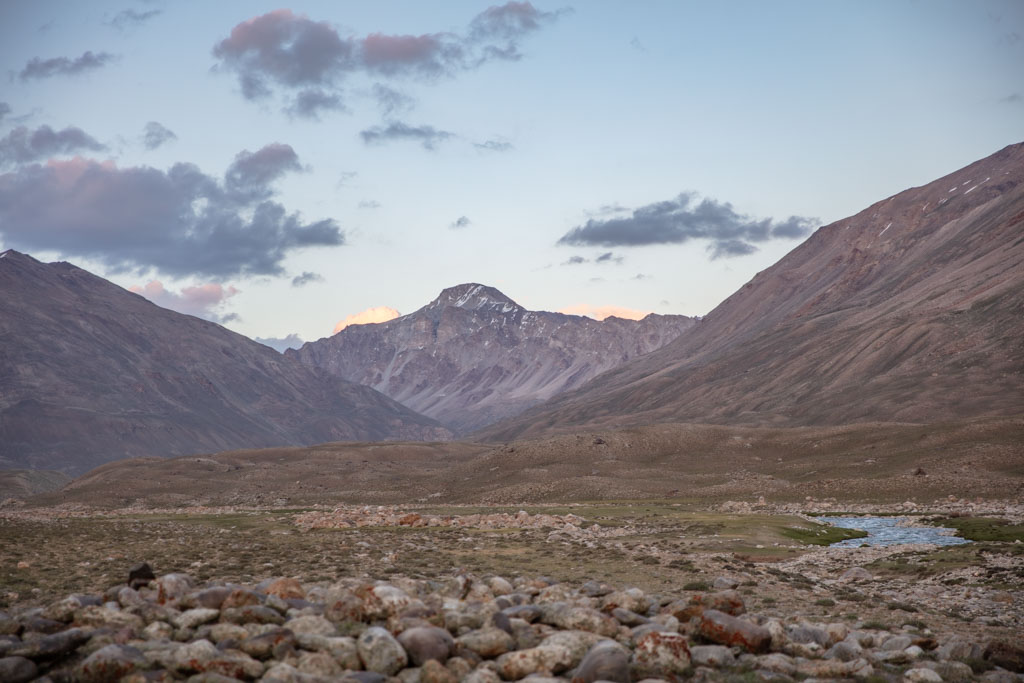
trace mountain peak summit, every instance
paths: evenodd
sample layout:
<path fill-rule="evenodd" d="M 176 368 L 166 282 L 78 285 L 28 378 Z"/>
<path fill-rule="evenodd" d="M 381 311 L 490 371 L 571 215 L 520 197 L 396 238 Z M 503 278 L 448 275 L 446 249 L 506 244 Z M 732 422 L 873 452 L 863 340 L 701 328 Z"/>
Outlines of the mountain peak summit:
<path fill-rule="evenodd" d="M 473 311 L 489 311 L 499 313 L 509 313 L 522 309 L 517 303 L 495 288 L 476 283 L 467 283 L 444 289 L 437 298 L 425 308 L 429 309 L 455 307 Z"/>

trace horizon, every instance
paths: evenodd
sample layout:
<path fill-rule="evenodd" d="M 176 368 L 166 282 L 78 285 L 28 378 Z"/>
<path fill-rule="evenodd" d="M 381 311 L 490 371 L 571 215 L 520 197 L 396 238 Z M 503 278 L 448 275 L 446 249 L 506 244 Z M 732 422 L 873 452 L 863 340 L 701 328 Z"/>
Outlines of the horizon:
<path fill-rule="evenodd" d="M 0 101 L 0 251 L 11 247 L 45 261 L 67 260 L 173 310 L 198 315 L 262 341 L 330 337 L 332 327 L 376 308 L 411 314 L 444 288 L 473 281 L 497 288 L 529 310 L 705 315 L 758 272 L 773 265 L 817 228 L 856 213 L 881 199 L 934 180 L 1024 138 L 1024 94 L 1017 67 L 1024 59 L 1024 4 L 995 1 L 972 3 L 875 2 L 852 4 L 659 3 L 637 7 L 543 3 L 411 3 L 346 7 L 320 2 L 252 10 L 238 2 L 219 5 L 43 2 L 2 8 L 0 57 L 10 81 Z"/>

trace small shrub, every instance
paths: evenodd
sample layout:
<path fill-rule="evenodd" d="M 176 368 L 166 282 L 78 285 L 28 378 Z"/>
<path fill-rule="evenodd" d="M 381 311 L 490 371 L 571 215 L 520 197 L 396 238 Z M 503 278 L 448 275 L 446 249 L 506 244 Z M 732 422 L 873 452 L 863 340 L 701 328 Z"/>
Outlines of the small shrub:
<path fill-rule="evenodd" d="M 835 601 L 829 598 L 823 598 L 816 600 L 814 604 L 817 606 L 826 607 L 831 607 L 835 605 Z"/>
<path fill-rule="evenodd" d="M 683 585 L 682 589 L 689 591 L 706 591 L 710 590 L 711 586 L 707 582 L 703 581 L 693 581 L 687 583 Z"/>

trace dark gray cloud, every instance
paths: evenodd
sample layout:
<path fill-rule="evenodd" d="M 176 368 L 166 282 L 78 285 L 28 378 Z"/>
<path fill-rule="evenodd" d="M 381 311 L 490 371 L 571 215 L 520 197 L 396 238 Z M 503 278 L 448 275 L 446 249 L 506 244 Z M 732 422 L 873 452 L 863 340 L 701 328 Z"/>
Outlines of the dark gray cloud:
<path fill-rule="evenodd" d="M 365 144 L 382 144 L 389 141 L 400 140 L 410 140 L 418 142 L 426 149 L 433 150 L 438 143 L 454 137 L 454 133 L 436 129 L 430 125 L 412 126 L 400 121 L 393 121 L 384 126 L 375 126 L 359 132 Z"/>
<path fill-rule="evenodd" d="M 583 264 L 589 261 L 585 258 L 579 255 L 575 255 L 570 257 L 567 261 L 563 262 L 562 265 L 578 265 Z"/>
<path fill-rule="evenodd" d="M 605 252 L 596 257 L 594 261 L 596 263 L 610 263 L 621 264 L 623 261 L 623 257 L 619 256 L 615 256 L 613 252 Z"/>
<path fill-rule="evenodd" d="M 557 18 L 562 12 L 542 12 L 528 2 L 508 2 L 503 5 L 490 7 L 473 18 L 464 33 L 441 32 L 416 35 L 392 35 L 376 32 L 364 36 L 342 35 L 332 24 L 281 8 L 237 24 L 228 36 L 213 47 L 212 54 L 218 61 L 216 69 L 235 73 L 244 98 L 255 100 L 277 94 L 286 101 L 285 110 L 297 116 L 314 116 L 324 110 L 341 108 L 319 105 L 324 101 L 336 104 L 341 102 L 345 78 L 353 74 L 387 78 L 410 78 L 430 81 L 480 67 L 490 61 L 520 59 L 519 45 L 524 38 Z M 393 97 L 394 90 L 382 85 L 391 93 L 373 93 L 388 114 L 411 103 Z"/>
<path fill-rule="evenodd" d="M 136 27 L 161 14 L 163 10 L 155 9 L 141 12 L 133 9 L 126 9 L 117 13 L 107 24 L 119 30 L 124 30 Z"/>
<path fill-rule="evenodd" d="M 0 122 L 12 111 L 9 105 L 5 102 L 0 101 Z"/>
<path fill-rule="evenodd" d="M 237 157 L 223 180 L 203 173 L 195 165 L 179 162 L 166 171 L 145 167 L 118 168 L 112 163 L 80 158 L 25 166 L 0 176 L 0 233 L 4 242 L 19 249 L 49 251 L 97 260 L 114 271 L 159 272 L 173 276 L 199 275 L 220 278 L 243 275 L 284 275 L 283 261 L 289 252 L 305 247 L 342 245 L 345 237 L 333 219 L 305 222 L 301 215 L 270 199 L 273 192 L 269 185 L 284 172 L 300 167 L 288 145 L 269 145 L 254 153 L 244 152 Z"/>
<path fill-rule="evenodd" d="M 33 130 L 23 126 L 15 128 L 0 140 L 0 167 L 28 163 L 45 159 L 58 155 L 65 155 L 83 151 L 100 151 L 107 148 L 77 127 L 69 127 L 56 131 L 45 125 Z"/>
<path fill-rule="evenodd" d="M 166 143 L 177 139 L 177 135 L 172 131 L 155 121 L 150 121 L 144 126 L 143 143 L 146 148 L 150 150 L 156 149 Z"/>
<path fill-rule="evenodd" d="M 471 225 L 472 221 L 467 217 L 463 215 L 461 216 L 449 225 L 449 229 L 460 229 L 465 228 Z"/>
<path fill-rule="evenodd" d="M 286 109 L 287 114 L 298 117 L 319 120 L 321 112 L 342 111 L 346 108 L 339 94 L 326 91 L 319 88 L 307 88 L 298 93 Z"/>
<path fill-rule="evenodd" d="M 1005 97 L 1000 99 L 1000 103 L 1011 104 L 1016 104 L 1024 101 L 1024 96 L 1021 95 L 1021 93 L 1012 93 Z"/>
<path fill-rule="evenodd" d="M 508 151 L 513 149 L 513 145 L 509 142 L 498 140 L 488 140 L 482 143 L 473 143 L 475 148 L 487 151 L 500 152 Z"/>
<path fill-rule="evenodd" d="M 305 343 L 298 335 L 293 333 L 283 338 L 269 338 L 253 337 L 253 340 L 270 347 L 281 353 L 288 349 L 298 349 Z"/>
<path fill-rule="evenodd" d="M 77 58 L 57 57 L 48 59 L 34 58 L 29 61 L 19 74 L 19 78 L 24 81 L 47 78 L 55 76 L 74 76 L 92 70 L 100 68 L 115 60 L 117 56 L 104 52 L 95 53 L 87 51 Z"/>
<path fill-rule="evenodd" d="M 757 250 L 755 244 L 775 239 L 795 239 L 808 235 L 816 224 L 816 219 L 792 216 L 782 221 L 770 219 L 756 219 L 737 213 L 730 203 L 706 199 L 697 201 L 695 193 L 683 193 L 674 199 L 652 204 L 635 209 L 627 216 L 593 219 L 569 231 L 559 239 L 558 244 L 580 246 L 638 246 L 658 244 L 679 244 L 694 240 L 708 240 L 712 259 L 748 254 Z"/>
<path fill-rule="evenodd" d="M 384 116 L 389 117 L 395 114 L 411 110 L 415 104 L 414 98 L 400 91 L 380 83 L 375 83 L 372 90 L 375 99 Z"/>
<path fill-rule="evenodd" d="M 250 198 L 264 198 L 272 195 L 271 184 L 279 178 L 289 172 L 298 172 L 304 170 L 295 151 L 290 145 L 279 143 L 270 143 L 254 153 L 244 150 L 237 155 L 225 174 L 225 185 L 233 193 Z"/>
<path fill-rule="evenodd" d="M 305 271 L 292 279 L 292 287 L 301 287 L 311 283 L 320 282 L 324 281 L 323 275 L 309 271 Z"/>

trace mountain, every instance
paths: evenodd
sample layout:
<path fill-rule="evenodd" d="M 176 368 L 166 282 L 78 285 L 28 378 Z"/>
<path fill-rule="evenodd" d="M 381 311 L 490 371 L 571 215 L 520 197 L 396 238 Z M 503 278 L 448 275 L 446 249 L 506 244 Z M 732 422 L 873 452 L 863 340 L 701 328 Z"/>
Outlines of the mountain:
<path fill-rule="evenodd" d="M 696 320 L 682 316 L 650 315 L 639 321 L 611 317 L 600 322 L 586 317 L 526 310 L 494 288 L 472 283 L 446 289 L 431 303 L 411 314 L 383 323 L 349 326 L 331 337 L 304 344 L 298 351 L 286 351 L 287 356 L 330 374 L 371 387 L 462 434 L 520 412 L 626 361 L 661 347 L 695 325 Z"/>
<path fill-rule="evenodd" d="M 59 469 L 77 474 L 104 462 L 127 457 L 179 455 L 251 447 L 312 444 L 326 441 L 443 438 L 450 434 L 434 422 L 365 387 L 317 375 L 299 363 L 214 323 L 167 310 L 67 262 L 45 264 L 11 249 L 0 254 L 0 468 Z"/>
<path fill-rule="evenodd" d="M 930 184 L 901 192 L 847 218 L 822 228 L 775 265 L 757 275 L 709 314 L 697 328 L 660 350 L 606 373 L 587 385 L 483 432 L 483 438 L 504 439 L 586 426 L 692 422 L 762 425 L 833 425 L 872 421 L 929 423 L 984 416 L 1020 416 L 1024 409 L 1024 143 L 1013 145 Z"/>

